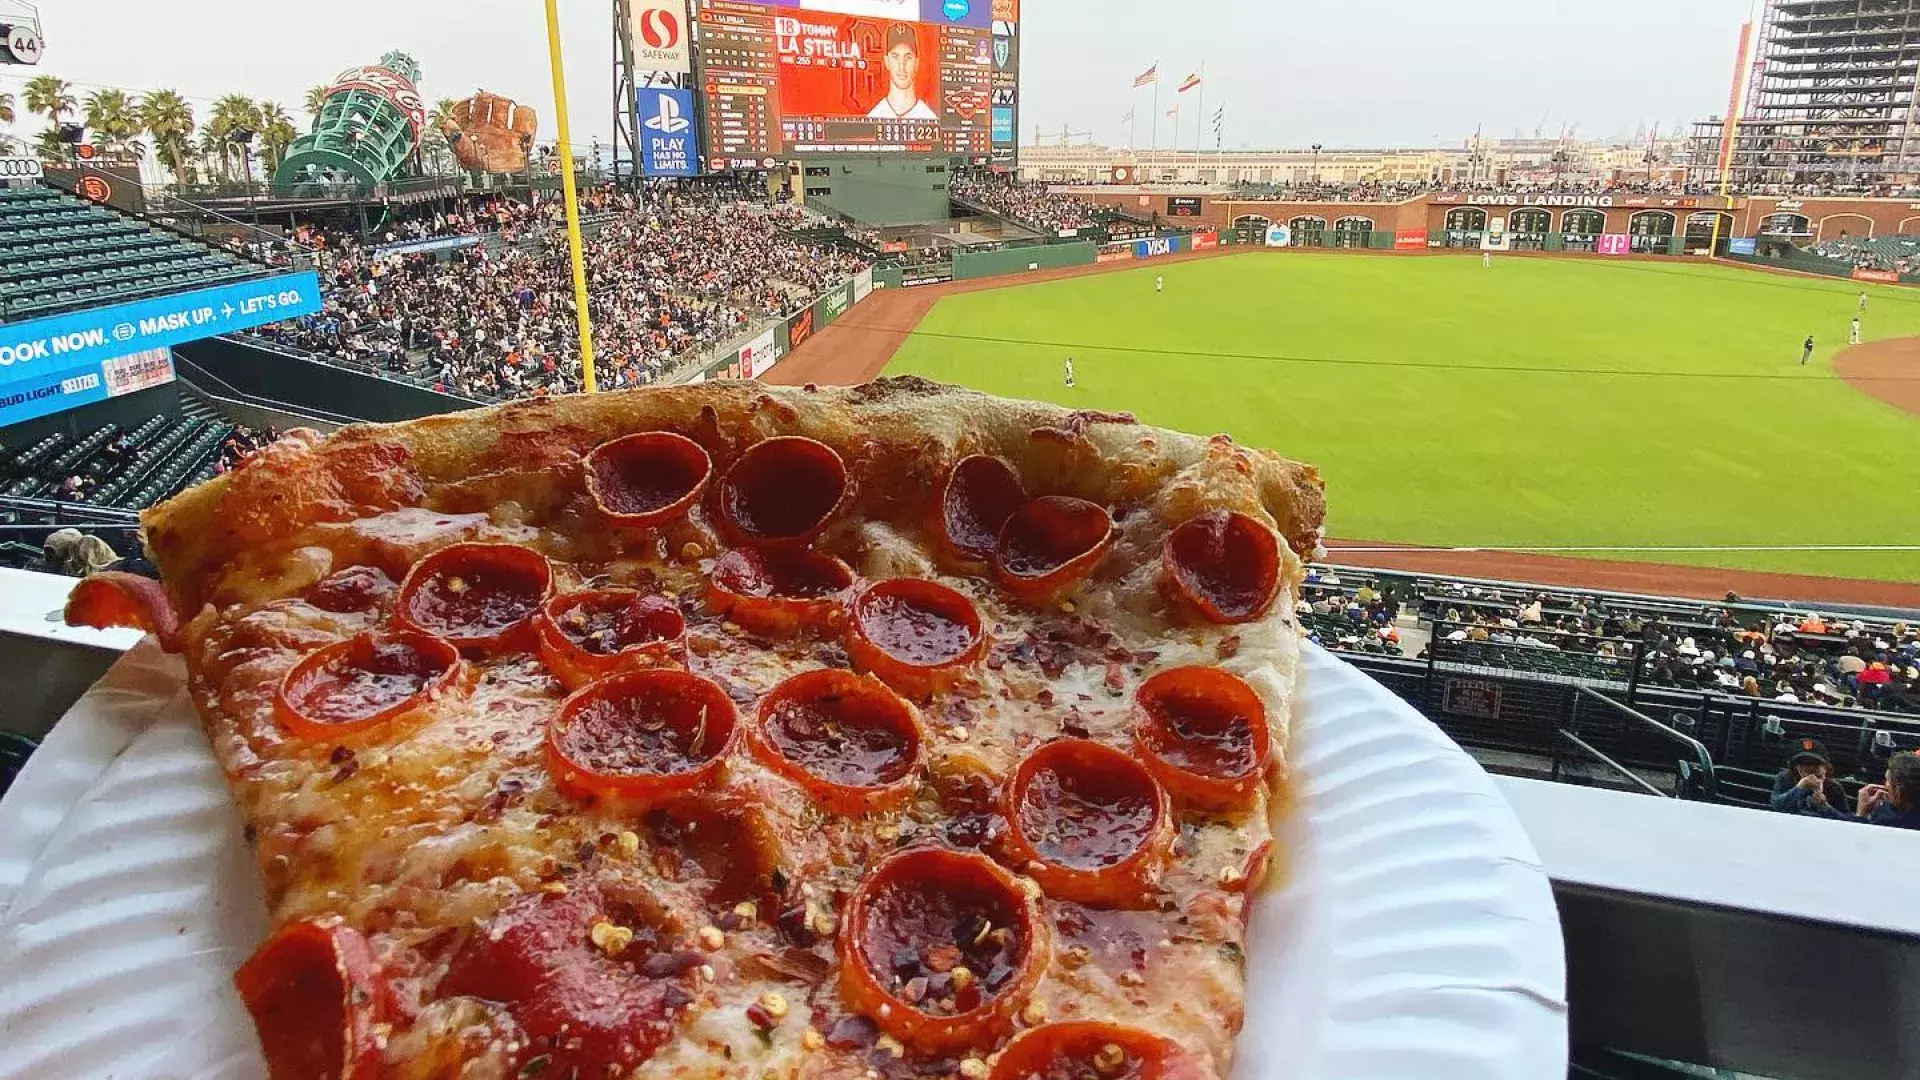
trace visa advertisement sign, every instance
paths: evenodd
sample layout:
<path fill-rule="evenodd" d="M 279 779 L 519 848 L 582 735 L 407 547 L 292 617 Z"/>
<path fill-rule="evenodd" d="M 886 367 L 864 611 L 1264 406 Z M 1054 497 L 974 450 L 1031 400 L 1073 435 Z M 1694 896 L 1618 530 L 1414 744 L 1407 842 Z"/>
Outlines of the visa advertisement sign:
<path fill-rule="evenodd" d="M 1174 247 L 1172 238 L 1143 239 L 1134 243 L 1135 258 L 1144 259 L 1173 253 Z"/>
<path fill-rule="evenodd" d="M 99 375 L 105 361 L 319 312 L 322 306 L 318 276 L 311 271 L 270 277 L 21 322 L 0 325 L 0 396 L 10 395 L 29 382 L 42 386 L 72 376 Z"/>
<path fill-rule="evenodd" d="M 642 172 L 648 176 L 693 176 L 698 173 L 699 163 L 694 132 L 693 92 L 689 90 L 643 87 L 635 90 L 640 122 Z"/>

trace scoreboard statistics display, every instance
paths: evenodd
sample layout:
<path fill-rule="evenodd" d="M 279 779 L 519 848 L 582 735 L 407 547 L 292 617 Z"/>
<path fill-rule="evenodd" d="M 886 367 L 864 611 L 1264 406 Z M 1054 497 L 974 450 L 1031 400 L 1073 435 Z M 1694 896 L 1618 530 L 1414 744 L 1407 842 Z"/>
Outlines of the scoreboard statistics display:
<path fill-rule="evenodd" d="M 1010 164 L 1014 156 L 1018 98 L 1018 0 L 696 0 L 698 24 L 693 84 L 701 96 L 702 140 L 709 168 L 765 167 L 776 158 L 798 155 L 896 152 L 962 155 Z"/>

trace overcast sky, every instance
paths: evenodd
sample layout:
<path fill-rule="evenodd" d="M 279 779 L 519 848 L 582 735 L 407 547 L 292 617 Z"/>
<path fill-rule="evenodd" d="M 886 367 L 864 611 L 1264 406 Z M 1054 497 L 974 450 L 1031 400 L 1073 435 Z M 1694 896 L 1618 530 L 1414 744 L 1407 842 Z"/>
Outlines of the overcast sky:
<path fill-rule="evenodd" d="M 1113 146 L 1127 142 L 1126 111 L 1136 104 L 1141 144 L 1150 132 L 1151 92 L 1131 90 L 1133 76 L 1160 60 L 1160 142 L 1172 145 L 1173 86 L 1205 62 L 1205 111 L 1226 106 L 1226 145 L 1370 147 L 1458 144 L 1482 124 L 1489 138 L 1577 123 L 1582 137 L 1629 133 L 1641 122 L 1671 131 L 1675 122 L 1723 112 L 1739 25 L 1749 13 L 1746 0 L 1024 0 L 1022 144 L 1031 143 L 1036 123 L 1055 137 L 1063 124 Z M 462 97 L 482 86 L 539 109 L 542 140 L 554 137 L 553 100 L 541 0 L 87 0 L 40 0 L 48 47 L 39 69 L 0 68 L 0 92 L 19 92 L 24 71 L 54 73 L 76 83 L 80 96 L 99 86 L 179 89 L 204 114 L 213 98 L 233 92 L 280 102 L 304 125 L 300 102 L 306 88 L 395 47 L 411 52 L 422 65 L 425 98 Z M 611 5 L 604 0 L 560 0 L 576 144 L 611 133 Z M 1192 146 L 1201 102 L 1192 91 L 1181 100 L 1181 145 Z"/>

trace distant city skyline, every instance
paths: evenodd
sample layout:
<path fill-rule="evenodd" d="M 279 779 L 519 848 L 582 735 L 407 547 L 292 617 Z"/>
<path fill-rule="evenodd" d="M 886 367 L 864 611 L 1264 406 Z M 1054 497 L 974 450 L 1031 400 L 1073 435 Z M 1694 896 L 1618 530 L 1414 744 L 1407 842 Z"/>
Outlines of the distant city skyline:
<path fill-rule="evenodd" d="M 1576 130 L 1580 138 L 1605 139 L 1658 123 L 1662 133 L 1724 110 L 1738 26 L 1748 16 L 1749 0 L 1609 0 L 1608 4 L 1521 0 L 1375 0 L 1363 18 L 1350 8 L 1292 0 L 1211 0 L 1191 8 L 1156 0 L 1028 0 L 1023 4 L 1020 142 L 1031 145 L 1037 126 L 1054 142 L 1062 128 L 1108 146 L 1128 145 L 1127 110 L 1133 108 L 1142 149 L 1155 129 L 1152 88 L 1131 89 L 1134 78 L 1158 60 L 1160 146 L 1174 146 L 1174 120 L 1163 114 L 1179 105 L 1179 147 L 1216 145 L 1206 119 L 1224 106 L 1226 148 L 1455 146 L 1480 129 L 1488 139 Z M 0 69 L 0 92 L 16 96 L 15 134 L 29 137 L 41 126 L 18 99 L 26 77 L 48 73 L 70 80 L 81 98 L 96 88 L 179 89 L 202 114 L 229 92 L 279 102 L 306 128 L 300 104 L 307 88 L 396 47 L 419 59 L 428 101 L 488 89 L 539 109 L 542 142 L 554 138 L 553 103 L 541 4 L 478 5 L 442 0 L 335 0 L 321 11 L 285 0 L 258 0 L 238 19 L 139 0 L 94 0 L 82 18 L 72 8 L 42 7 L 48 50 L 39 67 Z M 611 145 L 611 6 L 603 0 L 561 0 L 574 143 Z M 1206 64 L 1201 87 L 1181 95 L 1174 88 Z"/>

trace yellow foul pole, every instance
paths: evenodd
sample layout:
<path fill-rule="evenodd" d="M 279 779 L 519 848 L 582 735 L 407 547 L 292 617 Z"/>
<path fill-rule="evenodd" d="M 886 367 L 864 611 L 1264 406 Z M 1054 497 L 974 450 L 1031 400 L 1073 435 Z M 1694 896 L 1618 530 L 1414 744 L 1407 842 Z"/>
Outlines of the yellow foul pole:
<path fill-rule="evenodd" d="M 557 7 L 557 0 L 545 0 L 545 4 L 555 102 L 566 217 L 576 307 L 584 390 L 590 394 L 597 392 L 597 382 L 579 213 L 574 165 L 571 150 L 569 120 Z"/>

